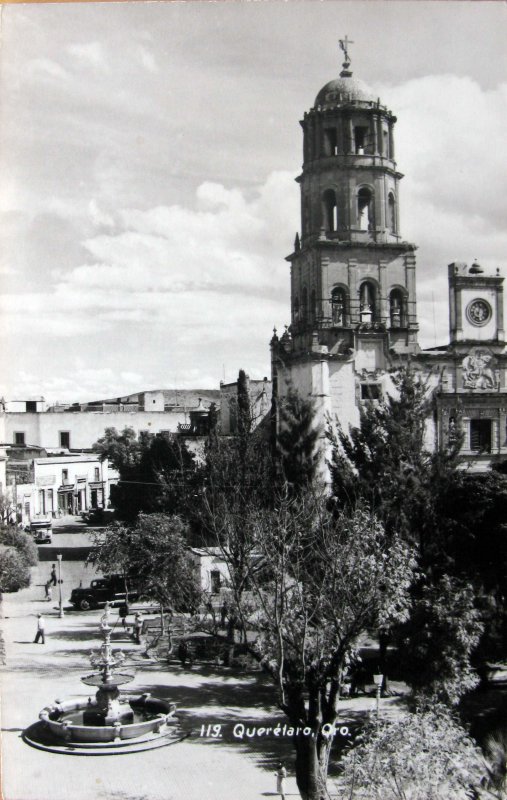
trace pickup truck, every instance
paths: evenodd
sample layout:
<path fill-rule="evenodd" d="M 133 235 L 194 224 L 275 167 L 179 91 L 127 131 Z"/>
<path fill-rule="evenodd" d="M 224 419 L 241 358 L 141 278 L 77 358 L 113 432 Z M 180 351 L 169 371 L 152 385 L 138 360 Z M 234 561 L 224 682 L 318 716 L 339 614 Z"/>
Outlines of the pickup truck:
<path fill-rule="evenodd" d="M 52 543 L 52 520 L 50 516 L 41 516 L 39 517 L 35 517 L 30 520 L 29 526 L 29 530 L 36 543 Z"/>
<path fill-rule="evenodd" d="M 71 603 L 76 610 L 87 610 L 101 606 L 108 602 L 112 605 L 121 605 L 125 603 L 127 599 L 125 580 L 123 576 L 119 575 L 110 575 L 92 580 L 89 586 L 85 587 L 81 586 L 72 590 L 70 600 Z M 135 581 L 127 580 L 128 596 L 128 602 L 134 602 L 140 599 L 140 593 Z"/>

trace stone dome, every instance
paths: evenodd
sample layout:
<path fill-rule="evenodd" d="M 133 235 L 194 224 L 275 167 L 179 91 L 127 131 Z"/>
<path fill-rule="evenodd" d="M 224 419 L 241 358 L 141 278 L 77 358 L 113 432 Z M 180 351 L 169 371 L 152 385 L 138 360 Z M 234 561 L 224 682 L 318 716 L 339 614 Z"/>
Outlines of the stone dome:
<path fill-rule="evenodd" d="M 315 106 L 330 107 L 357 101 L 364 102 L 376 102 L 377 98 L 369 87 L 361 80 L 354 77 L 350 74 L 341 76 L 329 82 L 319 91 L 315 101 Z"/>

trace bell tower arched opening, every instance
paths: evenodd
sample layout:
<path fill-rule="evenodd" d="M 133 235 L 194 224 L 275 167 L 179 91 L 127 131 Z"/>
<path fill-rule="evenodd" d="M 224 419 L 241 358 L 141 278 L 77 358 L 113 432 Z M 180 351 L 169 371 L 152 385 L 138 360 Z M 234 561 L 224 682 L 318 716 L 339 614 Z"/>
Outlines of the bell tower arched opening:
<path fill-rule="evenodd" d="M 361 323 L 369 323 L 378 321 L 379 315 L 379 307 L 378 288 L 373 281 L 367 280 L 362 283 L 359 290 L 360 310 L 360 319 Z"/>
<path fill-rule="evenodd" d="M 407 323 L 407 304 L 406 293 L 398 288 L 394 288 L 389 295 L 389 322 L 391 328 L 397 328 L 406 327 Z"/>
<path fill-rule="evenodd" d="M 397 232 L 396 213 L 396 203 L 395 198 L 393 192 L 389 192 L 388 198 L 387 217 L 387 226 L 390 232 L 394 234 L 398 233 Z"/>
<path fill-rule="evenodd" d="M 357 194 L 357 206 L 358 226 L 361 231 L 365 231 L 372 232 L 374 229 L 374 212 L 373 193 L 371 189 L 367 187 L 361 187 Z"/>
<path fill-rule="evenodd" d="M 331 310 L 332 324 L 338 326 L 344 326 L 348 324 L 349 309 L 348 296 L 346 290 L 342 287 L 336 287 L 332 290 L 331 297 Z"/>
<path fill-rule="evenodd" d="M 328 232 L 336 232 L 338 229 L 338 211 L 336 195 L 333 189 L 329 189 L 324 192 L 322 200 L 323 228 Z"/>

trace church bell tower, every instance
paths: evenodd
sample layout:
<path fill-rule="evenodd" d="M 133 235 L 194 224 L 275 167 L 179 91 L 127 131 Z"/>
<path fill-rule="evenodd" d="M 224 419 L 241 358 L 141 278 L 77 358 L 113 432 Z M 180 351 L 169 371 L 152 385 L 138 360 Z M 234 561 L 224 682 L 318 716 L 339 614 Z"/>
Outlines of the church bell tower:
<path fill-rule="evenodd" d="M 297 238 L 294 252 L 288 258 L 292 267 L 291 285 L 292 305 L 291 327 L 296 349 L 307 350 L 316 331 L 320 342 L 334 351 L 338 348 L 360 346 L 361 333 L 384 332 L 388 338 L 387 346 L 400 351 L 416 350 L 415 247 L 401 239 L 399 185 L 402 176 L 395 163 L 394 134 L 396 118 L 364 84 L 353 76 L 348 55 L 349 42 L 346 38 L 340 43 L 346 57 L 339 78 L 327 83 L 318 93 L 314 105 L 302 120 L 304 163 L 298 180 L 301 190 L 301 236 Z"/>
<path fill-rule="evenodd" d="M 299 387 L 306 386 L 311 394 L 330 398 L 330 412 L 341 410 L 346 395 L 361 399 L 361 381 L 373 383 L 392 358 L 418 353 L 415 274 L 415 246 L 403 240 L 400 227 L 400 174 L 395 159 L 395 116 L 365 84 L 353 76 L 348 50 L 351 42 L 346 38 L 339 43 L 345 56 L 340 76 L 326 84 L 318 93 L 314 105 L 303 117 L 303 168 L 298 180 L 301 194 L 301 233 L 296 236 L 294 250 L 287 258 L 291 265 L 291 324 L 283 336 L 272 340 L 273 360 L 291 373 L 288 379 Z M 328 365 L 318 380 L 315 367 L 317 362 Z"/>

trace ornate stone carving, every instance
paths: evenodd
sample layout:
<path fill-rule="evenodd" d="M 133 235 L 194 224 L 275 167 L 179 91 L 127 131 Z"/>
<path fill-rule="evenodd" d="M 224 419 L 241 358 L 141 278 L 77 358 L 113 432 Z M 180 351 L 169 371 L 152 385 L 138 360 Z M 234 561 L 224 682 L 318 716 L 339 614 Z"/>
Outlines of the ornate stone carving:
<path fill-rule="evenodd" d="M 498 368 L 496 359 L 492 353 L 486 348 L 477 347 L 470 351 L 464 359 L 462 364 L 463 374 L 463 388 L 475 390 L 494 390 L 499 388 L 500 384 L 500 372 Z"/>

